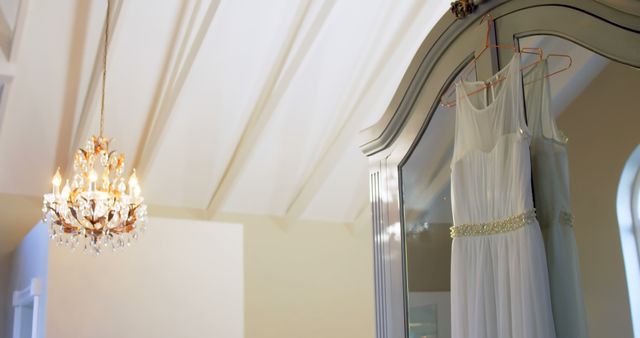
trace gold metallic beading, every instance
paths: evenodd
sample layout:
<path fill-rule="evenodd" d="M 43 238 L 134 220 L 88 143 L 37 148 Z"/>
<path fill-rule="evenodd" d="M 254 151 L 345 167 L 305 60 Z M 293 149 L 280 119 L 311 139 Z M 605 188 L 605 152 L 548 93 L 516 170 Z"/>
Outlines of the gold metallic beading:
<path fill-rule="evenodd" d="M 521 214 L 504 219 L 492 222 L 475 224 L 463 224 L 450 227 L 451 235 L 452 238 L 465 236 L 480 236 L 504 233 L 519 229 L 535 221 L 536 214 L 535 213 L 535 209 L 531 209 Z"/>

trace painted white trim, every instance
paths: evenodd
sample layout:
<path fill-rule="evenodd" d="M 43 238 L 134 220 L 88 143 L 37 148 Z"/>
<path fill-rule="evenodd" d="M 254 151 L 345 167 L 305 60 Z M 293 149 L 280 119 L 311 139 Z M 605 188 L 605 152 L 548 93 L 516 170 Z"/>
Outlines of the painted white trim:
<path fill-rule="evenodd" d="M 39 279 L 33 278 L 29 286 L 22 290 L 14 290 L 12 302 L 14 310 L 13 333 L 13 338 L 22 338 L 21 332 L 22 326 L 21 324 L 23 312 L 21 308 L 32 304 L 32 320 L 31 337 L 34 338 L 38 337 L 38 323 L 39 303 L 39 299 L 41 292 L 41 284 Z"/>
<path fill-rule="evenodd" d="M 30 10 L 30 2 L 27 0 L 20 0 L 19 3 L 15 25 L 13 29 L 10 46 L 9 54 L 7 58 L 11 63 L 17 59 L 21 43 L 23 39 L 22 38 L 27 19 L 28 14 Z"/>
<path fill-rule="evenodd" d="M 626 163 L 621 176 L 618 188 L 617 197 L 617 212 L 621 244 L 623 254 L 628 290 L 632 325 L 635 338 L 640 338 L 640 260 L 637 242 L 638 229 L 640 231 L 640 224 L 636 224 L 634 216 L 634 207 L 639 196 L 633 196 L 639 191 L 636 187 L 640 178 L 640 145 L 633 152 Z"/>

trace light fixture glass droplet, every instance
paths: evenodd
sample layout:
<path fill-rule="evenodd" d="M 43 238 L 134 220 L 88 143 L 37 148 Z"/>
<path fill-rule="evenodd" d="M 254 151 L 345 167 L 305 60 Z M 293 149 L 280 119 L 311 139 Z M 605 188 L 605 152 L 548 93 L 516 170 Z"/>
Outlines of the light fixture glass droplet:
<path fill-rule="evenodd" d="M 59 167 L 52 179 L 52 192 L 43 196 L 43 221 L 49 225 L 50 238 L 59 245 L 67 246 L 73 249 L 82 246 L 87 254 L 98 255 L 106 248 L 117 250 L 127 246 L 144 232 L 146 224 L 147 208 L 142 197 L 140 185 L 134 169 L 126 184 L 123 176 L 125 172 L 124 155 L 109 149 L 110 140 L 103 137 L 104 121 L 104 105 L 109 34 L 110 10 L 110 0 L 107 3 L 107 11 L 105 24 L 100 121 L 99 136 L 91 136 L 84 147 L 79 148 L 75 154 L 73 168 L 74 174 L 70 184 L 68 178 L 61 190 L 63 178 Z"/>

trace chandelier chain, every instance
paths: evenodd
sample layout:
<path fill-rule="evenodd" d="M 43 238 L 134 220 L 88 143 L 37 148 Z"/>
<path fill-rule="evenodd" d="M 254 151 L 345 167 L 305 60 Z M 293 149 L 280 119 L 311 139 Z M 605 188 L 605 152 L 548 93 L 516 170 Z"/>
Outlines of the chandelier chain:
<path fill-rule="evenodd" d="M 103 64 L 102 77 L 101 103 L 100 112 L 100 122 L 99 137 L 102 138 L 104 129 L 104 114 L 105 106 L 106 84 L 107 61 L 108 53 L 109 34 L 110 26 L 110 14 L 111 0 L 108 0 L 107 3 L 106 17 L 105 21 L 104 38 Z"/>

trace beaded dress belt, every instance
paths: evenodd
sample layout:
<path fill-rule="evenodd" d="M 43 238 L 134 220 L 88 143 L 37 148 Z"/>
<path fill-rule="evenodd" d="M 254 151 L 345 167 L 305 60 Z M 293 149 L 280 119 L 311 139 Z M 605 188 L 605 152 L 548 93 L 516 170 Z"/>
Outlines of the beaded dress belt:
<path fill-rule="evenodd" d="M 459 237 L 491 235 L 508 232 L 516 230 L 525 226 L 528 224 L 535 222 L 536 218 L 535 209 L 530 209 L 520 214 L 504 219 L 486 223 L 470 224 L 463 224 L 450 227 L 451 238 Z"/>
<path fill-rule="evenodd" d="M 573 227 L 574 220 L 574 216 L 570 213 L 565 211 L 561 211 L 559 215 L 559 223 L 565 225 L 569 227 Z"/>

